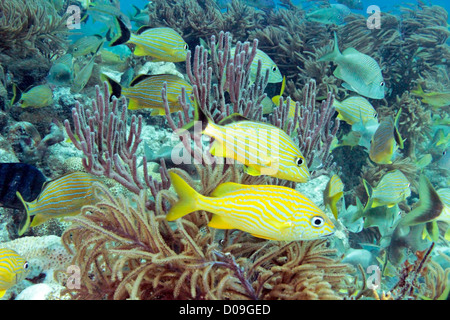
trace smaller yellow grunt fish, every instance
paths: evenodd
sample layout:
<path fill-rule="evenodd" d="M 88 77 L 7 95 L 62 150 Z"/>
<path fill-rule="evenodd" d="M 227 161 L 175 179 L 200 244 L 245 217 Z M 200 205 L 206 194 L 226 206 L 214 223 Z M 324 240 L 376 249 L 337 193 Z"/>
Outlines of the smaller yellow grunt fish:
<path fill-rule="evenodd" d="M 282 82 L 283 78 L 279 69 L 275 62 L 264 52 L 260 49 L 256 49 L 256 54 L 254 58 L 250 67 L 250 79 L 254 82 L 256 77 L 258 65 L 258 61 L 261 60 L 261 74 L 265 76 L 266 70 L 270 70 L 269 71 L 268 83 L 277 83 Z M 230 51 L 231 57 L 233 57 L 235 53 L 236 48 L 234 46 Z M 249 48 L 249 52 L 251 52 L 252 48 Z"/>
<path fill-rule="evenodd" d="M 381 122 L 374 134 L 371 140 L 370 148 L 369 152 L 369 156 L 372 161 L 378 164 L 391 164 L 394 153 L 398 148 L 403 149 L 403 140 L 398 130 L 398 123 L 401 110 L 400 108 L 395 118 L 395 120 L 389 118 Z"/>
<path fill-rule="evenodd" d="M 341 180 L 337 174 L 334 174 L 330 179 L 326 186 L 325 190 L 323 192 L 323 199 L 325 206 L 330 208 L 335 218 L 338 219 L 338 213 L 337 202 L 342 198 L 343 194 L 344 186 Z"/>
<path fill-rule="evenodd" d="M 165 110 L 161 94 L 161 90 L 165 81 L 167 84 L 167 95 L 170 111 L 175 112 L 180 111 L 182 108 L 179 103 L 178 97 L 182 95 L 182 89 L 184 86 L 187 97 L 190 97 L 192 93 L 192 86 L 185 80 L 177 76 L 169 74 L 162 74 L 158 75 L 140 75 L 131 81 L 130 85 L 127 89 L 123 87 L 118 83 L 104 75 L 103 76 L 109 84 L 112 94 L 119 98 L 122 94 L 129 99 L 128 109 L 135 110 L 149 108 L 154 109 L 150 115 L 165 115 Z"/>
<path fill-rule="evenodd" d="M 20 193 L 16 193 L 17 197 L 21 200 L 25 208 L 27 214 L 26 221 L 20 226 L 19 235 L 21 235 L 27 230 L 29 226 L 33 227 L 41 224 L 50 219 L 76 215 L 80 213 L 82 206 L 94 203 L 96 199 L 93 190 L 93 183 L 100 180 L 90 174 L 82 172 L 74 172 L 62 176 L 54 180 L 46 182 L 43 186 L 42 191 L 35 201 L 29 202 L 24 201 Z"/>
<path fill-rule="evenodd" d="M 338 119 L 342 120 L 352 125 L 360 121 L 364 124 L 368 122 L 369 120 L 376 119 L 377 115 L 376 111 L 368 100 L 362 97 L 358 96 L 353 96 L 346 99 L 341 102 L 335 100 L 333 105 L 338 113 Z"/>
<path fill-rule="evenodd" d="M 132 34 L 122 21 L 116 17 L 116 20 L 120 29 L 119 37 L 111 42 L 110 46 L 114 46 L 125 43 L 130 43 L 136 45 L 134 52 L 134 55 L 139 56 L 148 56 L 153 57 L 156 61 L 179 62 L 185 61 L 188 49 L 188 45 L 181 36 L 173 29 L 165 27 L 154 28 L 142 27 L 137 31 L 137 34 Z"/>
<path fill-rule="evenodd" d="M 14 103 L 20 102 L 22 108 L 32 107 L 39 108 L 48 106 L 53 103 L 53 92 L 49 85 L 40 85 L 33 87 L 26 92 L 22 94 L 19 89 L 14 85 L 13 88 L 14 95 L 11 101 L 11 105 L 16 104 Z"/>
<path fill-rule="evenodd" d="M 421 101 L 435 108 L 438 108 L 450 105 L 450 92 L 433 92 L 425 93 L 422 88 L 420 84 L 419 84 L 417 89 L 411 91 L 411 93 L 418 96 L 422 98 Z"/>
<path fill-rule="evenodd" d="M 288 134 L 279 128 L 266 123 L 251 121 L 239 114 L 233 114 L 216 124 L 204 114 L 202 110 L 196 106 L 196 110 L 195 119 L 202 123 L 202 133 L 215 139 L 211 147 L 211 154 L 218 157 L 233 159 L 243 164 L 246 173 L 254 176 L 265 175 L 296 182 L 308 182 L 310 175 L 306 161 L 299 148 Z"/>
<path fill-rule="evenodd" d="M 371 197 L 372 203 L 371 207 L 374 208 L 380 206 L 386 205 L 390 208 L 409 197 L 411 193 L 410 187 L 410 183 L 403 173 L 399 170 L 395 170 L 385 174 L 378 183 L 377 187 L 372 190 L 367 190 L 371 188 L 369 184 L 365 180 L 363 181 L 369 196 Z"/>
<path fill-rule="evenodd" d="M 327 215 L 310 200 L 296 190 L 286 187 L 271 185 L 245 185 L 229 182 L 221 184 L 212 192 L 211 197 L 203 196 L 196 191 L 179 176 L 173 172 L 169 172 L 172 183 L 180 199 L 169 211 L 166 217 L 167 221 L 172 221 L 199 210 L 204 210 L 214 214 L 208 226 L 220 229 L 238 229 L 249 233 L 256 237 L 272 240 L 283 241 L 311 240 L 330 236 L 334 233 L 335 227 Z"/>
<path fill-rule="evenodd" d="M 11 249 L 5 248 L 0 248 L 0 298 L 4 296 L 7 290 L 17 284 L 24 280 L 29 272 L 29 265 L 27 261 L 20 255 L 15 251 Z"/>

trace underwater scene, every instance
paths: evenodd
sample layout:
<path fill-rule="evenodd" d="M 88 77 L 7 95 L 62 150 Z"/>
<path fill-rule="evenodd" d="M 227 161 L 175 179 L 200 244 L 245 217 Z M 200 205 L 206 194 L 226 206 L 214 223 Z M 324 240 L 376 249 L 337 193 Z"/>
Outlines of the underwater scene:
<path fill-rule="evenodd" d="M 0 300 L 449 300 L 450 285 L 450 54 L 448 0 L 278 0 L 167 0 L 1 0 L 0 9 Z"/>

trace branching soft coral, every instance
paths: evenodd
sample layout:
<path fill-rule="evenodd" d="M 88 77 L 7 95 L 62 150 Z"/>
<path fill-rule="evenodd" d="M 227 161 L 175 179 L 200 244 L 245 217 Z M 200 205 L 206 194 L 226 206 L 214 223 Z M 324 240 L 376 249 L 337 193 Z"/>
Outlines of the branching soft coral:
<path fill-rule="evenodd" d="M 347 265 L 339 263 L 335 250 L 327 249 L 326 240 L 306 242 L 293 242 L 286 244 L 273 241 L 262 241 L 251 237 L 240 231 L 222 233 L 215 229 L 207 227 L 209 215 L 199 211 L 176 221 L 175 226 L 167 222 L 160 203 L 175 196 L 167 191 L 162 191 L 156 200 L 156 212 L 147 210 L 145 206 L 146 201 L 144 193 L 129 200 L 121 196 L 115 199 L 104 186 L 96 185 L 95 190 L 101 200 L 94 206 L 84 206 L 82 215 L 70 219 L 74 222 L 62 237 L 67 249 L 76 248 L 74 263 L 81 268 L 81 288 L 77 290 L 65 290 L 76 299 L 284 299 L 341 299 L 339 291 L 344 285 L 343 279 L 354 270 Z"/>

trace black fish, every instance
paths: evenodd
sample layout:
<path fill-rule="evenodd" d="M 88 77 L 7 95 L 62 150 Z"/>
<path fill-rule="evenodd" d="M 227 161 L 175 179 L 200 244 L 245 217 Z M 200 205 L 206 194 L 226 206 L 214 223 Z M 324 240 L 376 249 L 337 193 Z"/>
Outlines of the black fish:
<path fill-rule="evenodd" d="M 0 163 L 0 206 L 15 209 L 24 209 L 22 202 L 17 197 L 15 192 L 19 191 L 25 201 L 29 202 L 35 200 L 40 193 L 43 185 L 47 178 L 43 175 L 39 169 L 31 165 L 23 163 Z"/>

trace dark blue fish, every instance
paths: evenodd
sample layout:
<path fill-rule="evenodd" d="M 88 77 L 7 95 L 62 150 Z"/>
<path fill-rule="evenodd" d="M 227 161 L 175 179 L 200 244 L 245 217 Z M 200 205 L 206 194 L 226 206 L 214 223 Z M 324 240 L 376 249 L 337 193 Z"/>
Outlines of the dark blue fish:
<path fill-rule="evenodd" d="M 17 198 L 16 194 L 17 190 L 23 197 L 25 201 L 32 201 L 37 198 L 41 191 L 44 183 L 47 179 L 41 172 L 40 170 L 33 166 L 23 163 L 0 163 L 0 206 L 8 208 L 19 209 L 24 209 L 22 202 Z"/>

